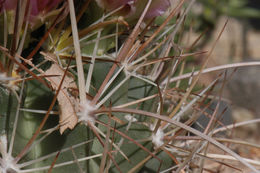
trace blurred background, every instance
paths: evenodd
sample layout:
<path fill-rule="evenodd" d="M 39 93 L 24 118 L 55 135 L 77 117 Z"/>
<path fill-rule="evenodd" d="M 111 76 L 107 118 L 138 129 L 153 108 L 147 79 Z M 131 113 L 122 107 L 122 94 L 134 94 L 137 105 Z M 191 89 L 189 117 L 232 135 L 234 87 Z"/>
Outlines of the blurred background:
<path fill-rule="evenodd" d="M 210 67 L 239 62 L 252 61 L 260 61 L 260 1 L 258 0 L 231 0 L 227 1 L 223 0 L 199 0 L 196 4 L 193 10 L 196 15 L 197 12 L 201 24 L 198 24 L 197 30 L 208 30 L 203 42 L 201 46 L 203 50 L 209 50 L 213 43 L 217 38 L 219 32 L 223 26 L 226 20 L 228 20 L 228 24 L 221 37 L 211 57 L 208 67 Z M 227 83 L 226 89 L 224 95 L 228 97 L 232 103 L 233 107 L 244 109 L 248 112 L 248 116 L 243 116 L 246 117 L 252 118 L 252 116 L 260 117 L 259 110 L 260 112 L 260 67 L 255 66 L 253 67 L 246 67 L 235 69 L 235 72 Z M 200 82 L 206 84 L 214 78 L 217 73 L 211 73 Z M 191 34 L 193 38 L 197 38 L 197 34 Z"/>
<path fill-rule="evenodd" d="M 217 38 L 219 32 L 223 26 L 226 20 L 228 20 L 228 24 L 221 37 L 213 53 L 208 66 L 210 67 L 239 62 L 252 61 L 260 61 L 260 2 L 259 0 L 234 0 L 226 1 L 222 0 L 218 1 L 212 0 L 202 0 L 197 2 L 194 8 L 194 13 L 198 12 L 200 19 L 203 23 L 198 26 L 198 29 L 205 30 L 205 26 L 208 30 L 207 35 L 203 44 L 202 45 L 202 50 L 209 50 L 213 43 Z M 256 66 L 251 67 L 246 67 L 235 69 L 235 72 L 227 83 L 224 96 L 226 96 L 230 99 L 233 109 L 240 109 L 248 114 L 247 116 L 238 117 L 238 115 L 233 115 L 237 118 L 247 118 L 260 117 L 260 67 Z M 205 78 L 201 82 L 206 84 L 218 73 L 212 74 L 212 73 Z M 237 110 L 232 111 L 237 113 Z M 228 71 L 232 73 L 232 70 Z M 195 38 L 196 34 L 194 34 Z"/>
<path fill-rule="evenodd" d="M 228 20 L 228 24 L 216 46 L 212 54 L 208 67 L 218 66 L 232 63 L 252 61 L 260 61 L 260 0 L 199 0 L 193 8 L 192 12 L 197 18 L 195 23 L 193 23 L 194 27 L 187 39 L 188 40 L 195 40 L 201 32 L 206 31 L 206 33 L 199 47 L 203 50 L 210 50 L 220 31 L 223 27 L 225 22 Z M 220 103 L 220 112 L 226 108 L 227 108 L 223 116 L 223 120 L 227 123 L 234 122 L 240 122 L 260 118 L 260 66 L 253 66 L 249 67 L 243 67 L 235 69 L 230 69 L 227 71 L 229 76 L 225 86 L 223 96 L 226 100 Z M 243 138 L 253 142 L 260 143 L 260 137 L 259 133 L 260 128 L 260 124 L 251 124 L 250 126 L 246 126 L 237 130 L 233 135 L 234 138 L 239 137 Z M 237 148 L 237 151 L 246 155 L 245 153 L 258 160 L 260 159 L 260 150 L 249 151 L 244 148 Z M 202 85 L 206 85 L 216 77 L 220 72 L 206 74 L 200 81 Z M 211 106 L 216 107 L 215 103 Z M 196 60 L 200 63 L 200 60 Z"/>

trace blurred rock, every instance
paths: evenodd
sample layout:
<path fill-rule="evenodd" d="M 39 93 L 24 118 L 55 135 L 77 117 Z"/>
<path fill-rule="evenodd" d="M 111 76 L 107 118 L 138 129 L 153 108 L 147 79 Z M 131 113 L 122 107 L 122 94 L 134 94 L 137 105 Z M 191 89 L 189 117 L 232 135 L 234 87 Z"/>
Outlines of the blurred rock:
<path fill-rule="evenodd" d="M 219 127 L 225 125 L 229 125 L 233 123 L 232 116 L 232 112 L 229 104 L 223 101 L 221 101 L 218 109 L 217 116 L 217 120 L 219 121 L 217 127 Z M 194 128 L 203 132 L 204 130 L 207 126 L 210 120 L 210 118 L 207 114 L 211 116 L 216 108 L 218 102 L 216 101 L 215 101 L 209 106 L 210 107 L 206 109 L 205 113 L 201 115 L 193 125 Z M 221 124 L 223 125 L 220 125 Z"/>
<path fill-rule="evenodd" d="M 255 114 L 247 109 L 239 107 L 234 107 L 232 110 L 232 116 L 235 123 L 237 123 L 247 121 L 254 119 L 255 119 Z M 257 124 L 251 124 L 247 126 L 246 127 L 247 131 L 253 131 L 251 132 L 255 131 L 256 133 L 257 129 Z"/>
<path fill-rule="evenodd" d="M 232 102 L 235 106 L 244 108 L 254 113 L 256 117 L 260 117 L 260 113 L 259 115 L 260 109 L 260 66 L 257 66 L 253 67 L 243 67 L 238 69 L 227 83 L 227 87 L 228 97 Z"/>

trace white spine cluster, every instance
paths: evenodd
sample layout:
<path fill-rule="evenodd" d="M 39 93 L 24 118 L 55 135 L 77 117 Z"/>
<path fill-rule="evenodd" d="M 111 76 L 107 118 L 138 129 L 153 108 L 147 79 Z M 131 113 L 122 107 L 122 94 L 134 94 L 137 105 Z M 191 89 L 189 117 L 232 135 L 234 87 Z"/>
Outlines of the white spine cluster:
<path fill-rule="evenodd" d="M 9 170 L 14 170 L 15 172 L 19 172 L 19 169 L 17 165 L 14 161 L 14 158 L 10 155 L 7 153 L 7 139 L 6 135 L 2 135 L 1 137 L 0 135 L 0 152 L 2 156 L 0 159 L 0 172 L 3 173 L 7 173 L 11 171 Z"/>
<path fill-rule="evenodd" d="M 124 116 L 125 119 L 130 122 L 137 122 L 137 119 L 133 116 L 132 116 L 129 114 L 128 114 Z"/>
<path fill-rule="evenodd" d="M 152 136 L 152 143 L 156 146 L 154 147 L 158 148 L 164 144 L 163 140 L 164 136 L 164 134 L 163 130 L 159 128 L 156 133 L 153 133 Z"/>
<path fill-rule="evenodd" d="M 78 114 L 78 121 L 81 122 L 85 123 L 86 125 L 89 122 L 93 124 L 94 122 L 95 124 L 95 119 L 94 115 L 91 115 L 91 111 L 92 113 L 95 109 L 96 111 L 96 107 L 90 104 L 92 103 L 88 100 L 86 102 L 80 105 L 80 112 Z"/>

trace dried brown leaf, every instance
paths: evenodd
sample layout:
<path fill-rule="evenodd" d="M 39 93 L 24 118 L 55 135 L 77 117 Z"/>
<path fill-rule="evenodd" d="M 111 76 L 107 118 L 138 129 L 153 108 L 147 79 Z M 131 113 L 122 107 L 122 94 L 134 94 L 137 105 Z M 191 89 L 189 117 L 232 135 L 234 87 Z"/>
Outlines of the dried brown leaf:
<path fill-rule="evenodd" d="M 65 77 L 59 94 L 57 98 L 59 104 L 60 114 L 59 118 L 60 128 L 60 133 L 62 134 L 67 128 L 72 129 L 74 128 L 78 121 L 77 117 L 76 112 L 78 112 L 79 100 L 77 96 L 73 95 L 74 94 L 69 91 L 72 89 L 78 88 L 73 77 L 68 73 Z M 54 90 L 57 90 L 60 83 L 64 74 L 65 69 L 64 71 L 58 64 L 54 63 L 53 63 L 51 67 L 43 74 L 48 75 L 55 75 L 54 77 L 50 77 L 46 78 L 50 83 Z"/>

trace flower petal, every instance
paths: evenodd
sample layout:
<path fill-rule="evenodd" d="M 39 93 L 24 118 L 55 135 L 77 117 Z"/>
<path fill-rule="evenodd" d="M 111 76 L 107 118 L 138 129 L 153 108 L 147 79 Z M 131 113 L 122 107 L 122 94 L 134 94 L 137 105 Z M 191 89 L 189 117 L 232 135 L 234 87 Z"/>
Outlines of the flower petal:
<path fill-rule="evenodd" d="M 31 6 L 31 16 L 36 16 L 43 12 L 47 12 L 51 10 L 58 5 L 61 1 L 62 0 L 30 0 Z M 6 10 L 15 10 L 17 4 L 17 0 L 4 0 L 2 4 L 2 8 Z M 1 10 L 0 12 L 2 12 L 2 9 L 0 9 Z M 1 3 L 1 0 L 0 1 Z"/>
<path fill-rule="evenodd" d="M 167 9 L 170 5 L 170 4 L 169 0 L 153 0 L 153 1 L 145 17 L 147 18 L 151 18 L 159 16 L 163 14 Z"/>
<path fill-rule="evenodd" d="M 131 4 L 136 0 L 96 0 L 97 4 L 102 8 L 106 10 L 110 11 L 125 5 Z"/>
<path fill-rule="evenodd" d="M 4 0 L 0 3 L 3 3 L 2 6 L 3 4 L 2 8 L 6 10 L 11 10 L 16 8 L 17 0 Z M 2 9 L 1 10 L 2 12 Z"/>

